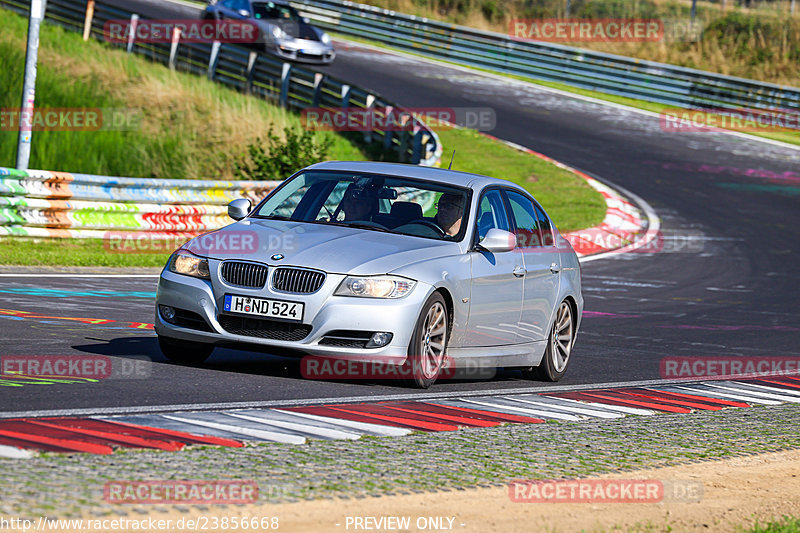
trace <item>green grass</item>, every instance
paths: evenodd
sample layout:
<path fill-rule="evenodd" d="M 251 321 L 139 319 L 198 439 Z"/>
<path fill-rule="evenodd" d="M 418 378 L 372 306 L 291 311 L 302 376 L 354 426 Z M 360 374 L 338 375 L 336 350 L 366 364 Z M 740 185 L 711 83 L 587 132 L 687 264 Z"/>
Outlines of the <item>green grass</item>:
<path fill-rule="evenodd" d="M 93 40 L 84 43 L 80 34 L 44 23 L 41 32 L 36 92 L 36 108 L 110 108 L 124 110 L 139 118 L 138 124 L 125 131 L 34 131 L 29 168 L 116 176 L 229 179 L 234 176 L 233 162 L 244 155 L 248 144 L 263 138 L 272 125 L 280 133 L 285 127 L 302 128 L 300 117 L 266 101 L 248 96 L 196 75 L 171 71 L 164 66 Z M 4 9 L 0 18 L 0 108 L 19 108 L 25 55 L 26 19 Z M 366 158 L 360 148 L 342 136 L 329 132 L 316 132 L 316 136 L 332 138 L 333 145 L 327 156 L 333 159 L 362 160 Z M 16 158 L 17 131 L 0 131 L 0 166 L 14 167 Z"/>
<path fill-rule="evenodd" d="M 781 520 L 771 521 L 765 524 L 761 524 L 757 522 L 750 528 L 739 528 L 739 531 L 743 533 L 795 533 L 800 531 L 800 518 L 794 517 L 784 516 Z"/>
<path fill-rule="evenodd" d="M 601 222 L 605 213 L 605 204 L 601 196 L 575 175 L 538 158 L 511 148 L 500 142 L 485 137 L 472 130 L 453 129 L 439 132 L 441 141 L 450 153 L 455 149 L 456 155 L 452 169 L 502 178 L 520 184 L 536 197 L 554 220 L 561 231 L 566 231 L 593 226 Z M 44 265 L 130 267 L 139 266 L 164 266 L 169 253 L 120 253 L 109 250 L 101 239 L 38 239 L 22 237 L 2 237 L 0 241 L 0 256 L 2 264 L 38 266 Z"/>
<path fill-rule="evenodd" d="M 300 127 L 300 116 L 193 75 L 173 72 L 162 66 L 94 41 L 83 42 L 78 34 L 45 24 L 42 29 L 37 86 L 37 107 L 131 108 L 141 116 L 141 127 L 127 131 L 74 132 L 34 131 L 30 168 L 109 175 L 176 178 L 232 178 L 231 160 L 245 153 L 247 144 L 264 133 L 270 124 Z M 503 178 L 518 183 L 534 194 L 563 232 L 599 224 L 606 210 L 602 197 L 581 179 L 553 165 L 468 130 L 456 129 L 439 132 L 446 154 L 457 151 L 453 169 Z M 56 239 L 1 237 L 0 242 L 0 265 L 41 265 L 131 267 L 159 267 L 165 264 L 168 253 L 114 253 L 101 239 Z M 27 22 L 17 15 L 4 11 L 0 23 L 0 107 L 18 107 Z M 335 139 L 328 158 L 342 160 L 364 160 L 366 153 L 346 139 L 329 132 L 317 132 Z M 16 132 L 0 131 L 0 166 L 14 166 Z"/>
<path fill-rule="evenodd" d="M 0 263 L 7 265 L 18 265 L 41 266 L 50 265 L 108 267 L 163 267 L 166 263 L 169 253 L 118 253 L 109 249 L 102 239 L 76 239 L 13 237 L 1 237 L 0 242 Z"/>
<path fill-rule="evenodd" d="M 520 185 L 532 193 L 556 223 L 560 231 L 565 232 L 597 225 L 603 220 L 606 208 L 603 198 L 582 179 L 539 158 L 510 148 L 504 144 L 481 135 L 473 130 L 453 129 L 438 132 L 445 150 L 443 157 L 443 165 L 448 164 L 452 150 L 456 151 L 452 169 L 505 179 Z"/>

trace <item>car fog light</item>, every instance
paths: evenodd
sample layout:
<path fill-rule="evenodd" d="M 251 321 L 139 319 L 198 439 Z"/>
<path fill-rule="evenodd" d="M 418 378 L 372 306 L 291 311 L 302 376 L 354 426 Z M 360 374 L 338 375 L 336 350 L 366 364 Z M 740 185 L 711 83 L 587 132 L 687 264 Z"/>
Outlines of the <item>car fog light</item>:
<path fill-rule="evenodd" d="M 386 346 L 391 340 L 394 334 L 387 332 L 377 332 L 373 333 L 365 347 L 368 348 L 373 348 Z"/>
<path fill-rule="evenodd" d="M 163 305 L 159 305 L 159 310 L 162 316 L 166 321 L 170 323 L 174 323 L 175 314 L 175 309 L 169 306 Z"/>

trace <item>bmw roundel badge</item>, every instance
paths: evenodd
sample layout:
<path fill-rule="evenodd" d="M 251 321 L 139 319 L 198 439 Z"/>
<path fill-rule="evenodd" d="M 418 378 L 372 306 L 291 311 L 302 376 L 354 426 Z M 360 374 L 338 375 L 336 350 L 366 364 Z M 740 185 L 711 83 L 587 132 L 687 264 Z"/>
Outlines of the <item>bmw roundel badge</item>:
<path fill-rule="evenodd" d="M 277 253 L 279 254 L 273 254 L 271 257 L 272 260 L 281 260 L 285 257 L 283 256 L 285 255 Z"/>

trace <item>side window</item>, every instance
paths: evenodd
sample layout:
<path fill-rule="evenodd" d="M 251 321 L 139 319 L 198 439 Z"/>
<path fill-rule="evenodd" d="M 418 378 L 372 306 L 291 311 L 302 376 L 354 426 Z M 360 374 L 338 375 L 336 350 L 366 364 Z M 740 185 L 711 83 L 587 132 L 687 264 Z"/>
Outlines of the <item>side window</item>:
<path fill-rule="evenodd" d="M 505 191 L 509 201 L 515 224 L 515 228 L 514 232 L 516 236 L 518 246 L 523 248 L 541 246 L 541 235 L 539 231 L 539 221 L 537 213 L 532 202 L 523 195 L 512 191 Z"/>
<path fill-rule="evenodd" d="M 545 246 L 554 246 L 554 241 L 552 229 L 550 221 L 547 217 L 543 210 L 538 204 L 534 203 L 534 207 L 536 211 L 537 218 L 542 236 L 542 244 Z"/>
<path fill-rule="evenodd" d="M 479 204 L 477 215 L 477 223 L 478 241 L 484 238 L 490 229 L 495 228 L 502 229 L 508 231 L 509 227 L 508 220 L 506 215 L 502 197 L 498 190 L 491 190 L 483 195 Z"/>
<path fill-rule="evenodd" d="M 222 6 L 229 9 L 236 9 L 235 5 L 238 3 L 238 0 L 223 0 L 222 2 Z"/>

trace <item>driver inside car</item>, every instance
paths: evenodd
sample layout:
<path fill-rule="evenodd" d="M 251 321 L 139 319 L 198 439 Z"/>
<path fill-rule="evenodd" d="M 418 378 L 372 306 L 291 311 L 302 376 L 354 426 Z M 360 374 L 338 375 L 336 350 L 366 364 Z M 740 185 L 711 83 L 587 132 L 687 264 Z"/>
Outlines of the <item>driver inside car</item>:
<path fill-rule="evenodd" d="M 464 202 L 465 198 L 464 195 L 443 193 L 440 197 L 436 205 L 438 210 L 434 219 L 437 225 L 441 227 L 447 235 L 454 236 L 458 234 L 460 230 L 464 208 Z"/>
<path fill-rule="evenodd" d="M 339 209 L 344 212 L 344 221 L 372 221 L 374 215 L 378 213 L 379 187 L 370 186 L 360 187 L 354 183 L 348 186 L 345 192 Z"/>

